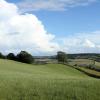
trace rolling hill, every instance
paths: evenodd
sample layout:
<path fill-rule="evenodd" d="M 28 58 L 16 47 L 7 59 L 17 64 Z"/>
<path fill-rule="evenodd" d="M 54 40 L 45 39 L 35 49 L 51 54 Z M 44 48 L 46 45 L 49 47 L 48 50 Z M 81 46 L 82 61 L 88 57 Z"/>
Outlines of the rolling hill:
<path fill-rule="evenodd" d="M 88 76 L 77 70 L 65 65 L 57 64 L 36 65 L 30 65 L 18 62 L 7 60 L 0 60 L 0 100 L 99 100 L 100 96 L 100 91 L 99 93 L 100 87 L 100 80 Z"/>

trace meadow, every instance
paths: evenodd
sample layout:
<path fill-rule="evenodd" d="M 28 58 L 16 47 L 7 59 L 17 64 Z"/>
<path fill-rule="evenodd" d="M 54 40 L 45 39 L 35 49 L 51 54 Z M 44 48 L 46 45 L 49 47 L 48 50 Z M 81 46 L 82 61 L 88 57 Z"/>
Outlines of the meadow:
<path fill-rule="evenodd" d="M 96 67 L 100 68 L 100 62 L 95 62 Z"/>
<path fill-rule="evenodd" d="M 90 77 L 79 71 L 75 69 L 65 65 L 59 64 L 54 64 L 36 65 L 31 65 L 13 61 L 9 60 L 0 60 L 0 100 L 100 100 L 100 80 L 95 78 Z"/>
<path fill-rule="evenodd" d="M 73 66 L 77 64 L 78 65 L 85 65 L 83 64 L 88 65 L 93 65 L 94 63 L 94 61 L 89 59 L 69 59 L 69 64 Z"/>

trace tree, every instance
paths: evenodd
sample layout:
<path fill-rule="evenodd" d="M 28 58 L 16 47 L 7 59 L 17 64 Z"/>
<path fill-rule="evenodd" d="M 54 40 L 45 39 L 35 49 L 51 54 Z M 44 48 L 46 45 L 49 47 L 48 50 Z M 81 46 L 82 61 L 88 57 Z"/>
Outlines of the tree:
<path fill-rule="evenodd" d="M 62 63 L 67 62 L 67 54 L 65 52 L 59 51 L 58 53 L 57 51 L 57 56 L 58 62 L 64 62 Z"/>
<path fill-rule="evenodd" d="M 5 56 L 1 53 L 0 52 L 0 57 L 1 59 L 5 59 Z"/>
<path fill-rule="evenodd" d="M 15 60 L 16 60 L 16 56 L 12 53 L 9 53 L 6 57 L 8 58 L 6 59 Z"/>
<path fill-rule="evenodd" d="M 17 53 L 17 60 L 24 63 L 29 63 L 29 64 L 33 63 L 34 59 L 32 55 L 25 51 L 21 51 L 18 55 Z"/>

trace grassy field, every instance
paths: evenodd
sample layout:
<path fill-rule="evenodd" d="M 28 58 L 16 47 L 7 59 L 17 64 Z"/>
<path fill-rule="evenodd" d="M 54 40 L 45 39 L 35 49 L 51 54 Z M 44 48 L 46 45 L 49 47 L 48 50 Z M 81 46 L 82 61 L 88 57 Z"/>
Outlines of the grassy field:
<path fill-rule="evenodd" d="M 100 68 L 100 62 L 95 62 L 96 67 Z"/>
<path fill-rule="evenodd" d="M 85 65 L 90 65 L 94 64 L 94 61 L 93 60 L 85 59 L 70 59 L 69 62 L 69 64 L 73 66 L 73 65 L 77 64 L 78 65 L 87 64 Z"/>
<path fill-rule="evenodd" d="M 85 72 L 94 76 L 95 78 L 96 76 L 100 78 L 100 72 L 90 69 L 82 67 L 78 67 L 78 69 L 80 69 Z"/>
<path fill-rule="evenodd" d="M 70 59 L 69 61 L 69 65 L 72 65 L 73 66 L 77 64 L 78 65 L 83 65 L 81 64 L 86 65 L 94 65 L 94 63 L 96 67 L 99 68 L 100 68 L 100 62 L 95 61 L 95 63 L 93 60 L 85 59 Z"/>
<path fill-rule="evenodd" d="M 30 65 L 12 61 L 8 60 L 0 60 L 0 100 L 100 100 L 100 80 L 88 76 L 77 70 L 67 66 L 59 64 L 55 64 L 39 65 Z"/>

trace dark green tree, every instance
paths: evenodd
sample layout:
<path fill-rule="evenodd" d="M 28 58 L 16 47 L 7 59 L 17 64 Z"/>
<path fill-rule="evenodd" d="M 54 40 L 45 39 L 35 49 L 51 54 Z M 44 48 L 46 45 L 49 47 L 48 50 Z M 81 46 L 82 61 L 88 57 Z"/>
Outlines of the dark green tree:
<path fill-rule="evenodd" d="M 5 59 L 5 56 L 1 53 L 0 52 L 0 57 L 1 59 Z"/>
<path fill-rule="evenodd" d="M 16 60 L 16 55 L 15 57 L 14 53 L 10 53 L 5 57 L 8 59 L 12 60 Z"/>
<path fill-rule="evenodd" d="M 29 63 L 30 64 L 34 62 L 34 59 L 32 55 L 25 51 L 21 51 L 18 55 L 17 53 L 17 60 L 24 63 Z"/>
<path fill-rule="evenodd" d="M 64 52 L 60 51 L 58 52 L 57 53 L 57 58 L 58 62 L 62 62 L 63 63 L 67 62 L 67 54 Z"/>

